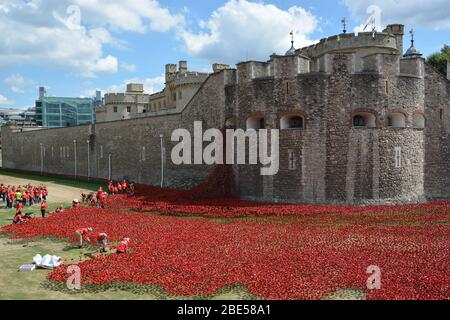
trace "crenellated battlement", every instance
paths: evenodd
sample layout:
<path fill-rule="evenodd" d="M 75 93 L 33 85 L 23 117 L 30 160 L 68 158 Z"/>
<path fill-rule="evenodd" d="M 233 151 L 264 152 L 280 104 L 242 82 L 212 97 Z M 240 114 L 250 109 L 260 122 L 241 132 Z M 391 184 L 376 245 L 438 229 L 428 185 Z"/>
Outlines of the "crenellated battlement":
<path fill-rule="evenodd" d="M 319 43 L 303 48 L 297 50 L 296 52 L 311 58 L 317 58 L 327 53 L 338 51 L 360 50 L 367 48 L 372 48 L 372 50 L 382 50 L 386 52 L 402 53 L 403 26 L 399 25 L 391 25 L 382 32 L 377 33 L 367 32 L 335 35 L 327 38 L 321 39 Z"/>

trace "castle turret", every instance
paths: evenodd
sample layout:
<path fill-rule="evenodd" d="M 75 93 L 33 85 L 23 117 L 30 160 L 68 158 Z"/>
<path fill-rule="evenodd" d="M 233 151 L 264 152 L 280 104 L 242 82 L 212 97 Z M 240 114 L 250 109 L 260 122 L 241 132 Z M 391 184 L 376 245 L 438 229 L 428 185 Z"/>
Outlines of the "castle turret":
<path fill-rule="evenodd" d="M 182 73 L 186 73 L 188 70 L 188 65 L 187 61 L 179 61 L 179 72 Z"/>
<path fill-rule="evenodd" d="M 400 53 L 403 53 L 403 43 L 404 29 L 404 25 L 400 24 L 391 24 L 390 26 L 389 24 L 383 32 L 394 35 L 396 39 L 397 47 Z"/>

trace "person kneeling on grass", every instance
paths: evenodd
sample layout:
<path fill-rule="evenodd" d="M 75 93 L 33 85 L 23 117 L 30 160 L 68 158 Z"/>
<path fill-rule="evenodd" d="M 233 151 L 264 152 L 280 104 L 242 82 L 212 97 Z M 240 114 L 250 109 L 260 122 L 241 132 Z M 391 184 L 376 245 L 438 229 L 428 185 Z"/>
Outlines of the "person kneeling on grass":
<path fill-rule="evenodd" d="M 96 238 L 97 244 L 97 245 L 99 248 L 99 252 L 103 253 L 106 252 L 107 240 L 107 234 L 105 233 L 98 233 Z"/>
<path fill-rule="evenodd" d="M 17 213 L 13 219 L 13 224 L 19 225 L 17 224 L 22 224 L 24 221 L 23 217 L 21 213 L 18 213 L 18 215 Z"/>
<path fill-rule="evenodd" d="M 82 228 L 75 231 L 77 238 L 78 236 L 79 242 L 79 248 L 81 249 L 83 246 L 83 241 L 85 240 L 89 242 L 90 240 L 88 236 L 89 233 L 92 232 L 93 229 L 90 227 L 86 228 Z"/>
<path fill-rule="evenodd" d="M 79 207 L 79 200 L 77 199 L 73 199 L 72 204 L 72 208 L 76 208 Z"/>
<path fill-rule="evenodd" d="M 55 212 L 56 214 L 64 212 L 63 211 L 63 207 L 64 206 L 60 205 L 55 209 Z"/>
<path fill-rule="evenodd" d="M 128 238 L 123 238 L 119 243 L 119 244 L 116 249 L 116 253 L 119 254 L 126 253 L 127 250 L 130 242 L 130 239 Z"/>

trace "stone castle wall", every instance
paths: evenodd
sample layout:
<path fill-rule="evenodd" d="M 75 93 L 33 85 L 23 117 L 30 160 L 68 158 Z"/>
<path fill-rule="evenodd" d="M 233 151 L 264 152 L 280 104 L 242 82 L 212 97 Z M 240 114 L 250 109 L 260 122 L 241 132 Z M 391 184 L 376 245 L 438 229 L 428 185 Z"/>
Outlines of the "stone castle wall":
<path fill-rule="evenodd" d="M 80 176 L 88 176 L 88 145 L 90 164 L 89 172 L 91 177 L 108 178 L 111 169 L 113 179 L 125 177 L 143 183 L 159 185 L 161 178 L 160 134 L 164 135 L 164 162 L 165 186 L 187 188 L 197 185 L 208 177 L 212 167 L 204 165 L 188 165 L 176 166 L 171 163 L 170 153 L 176 142 L 170 142 L 171 131 L 182 127 L 192 132 L 194 121 L 203 121 L 203 128 L 224 128 L 226 123 L 246 130 L 248 118 L 263 118 L 267 129 L 280 129 L 283 118 L 294 115 L 304 118 L 304 128 L 280 130 L 280 170 L 276 176 L 260 176 L 260 165 L 235 165 L 236 183 L 242 197 L 256 200 L 317 203 L 362 203 L 415 202 L 430 197 L 450 197 L 449 161 L 450 157 L 450 142 L 449 81 L 425 64 L 422 58 L 403 59 L 397 54 L 382 52 L 361 58 L 355 52 L 331 52 L 323 55 L 311 71 L 308 58 L 299 56 L 285 57 L 274 56 L 268 63 L 250 62 L 239 64 L 237 70 L 226 70 L 210 75 L 184 110 L 178 113 L 84 126 L 27 133 L 14 133 L 2 131 L 3 163 L 6 168 L 74 175 L 76 173 Z M 353 127 L 353 116 L 359 114 L 370 115 L 376 120 L 373 127 Z M 404 116 L 406 124 L 404 128 L 391 127 L 389 120 L 395 114 Z M 426 128 L 415 128 L 414 116 L 423 113 L 426 118 Z M 41 168 L 41 142 L 45 150 L 43 168 Z M 397 150 L 401 150 L 400 167 L 396 165 Z M 74 141 L 76 140 L 77 158 L 75 162 Z"/>

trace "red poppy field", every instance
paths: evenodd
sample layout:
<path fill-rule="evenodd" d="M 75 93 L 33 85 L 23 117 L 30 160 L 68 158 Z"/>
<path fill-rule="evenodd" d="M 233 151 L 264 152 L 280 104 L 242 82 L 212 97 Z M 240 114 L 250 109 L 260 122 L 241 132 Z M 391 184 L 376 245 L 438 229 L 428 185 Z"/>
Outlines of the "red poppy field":
<path fill-rule="evenodd" d="M 265 299 L 320 299 L 340 289 L 352 288 L 364 291 L 367 299 L 450 299 L 450 202 L 444 201 L 418 205 L 386 206 L 272 205 L 232 199 L 199 199 L 192 193 L 139 186 L 137 196 L 118 195 L 109 200 L 107 209 L 78 208 L 44 219 L 36 219 L 22 225 L 4 227 L 3 232 L 12 233 L 11 238 L 30 238 L 40 236 L 52 236 L 76 241 L 74 231 L 81 227 L 93 227 L 94 232 L 106 232 L 113 243 L 127 236 L 131 239 L 130 252 L 123 255 L 107 255 L 80 263 L 82 284 L 101 284 L 119 281 L 158 285 L 170 294 L 184 296 L 213 294 L 227 285 L 239 283 L 246 287 L 250 293 Z M 368 266 L 378 266 L 381 272 L 381 287 L 377 290 L 367 290 L 367 281 L 370 276 L 367 271 Z M 64 283 L 68 276 L 65 265 L 51 272 L 48 278 Z"/>

